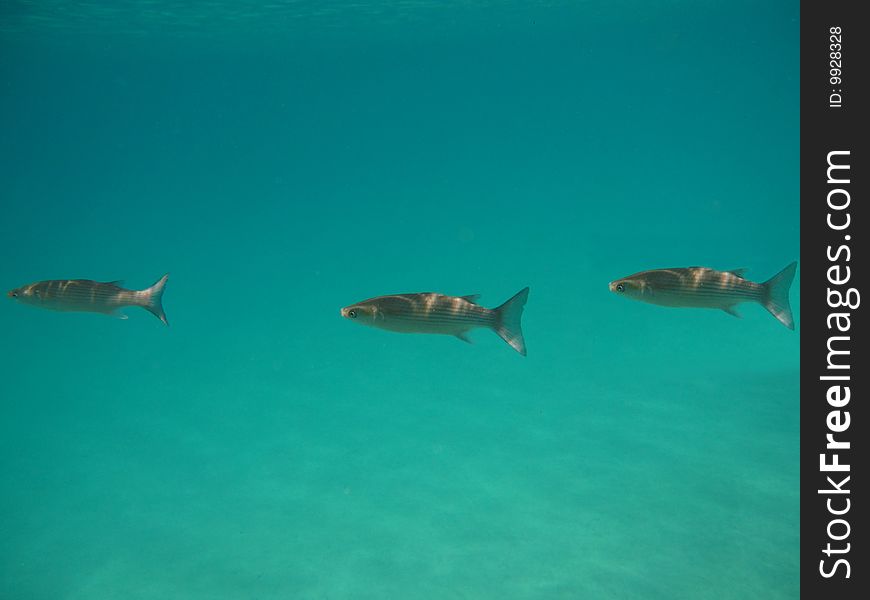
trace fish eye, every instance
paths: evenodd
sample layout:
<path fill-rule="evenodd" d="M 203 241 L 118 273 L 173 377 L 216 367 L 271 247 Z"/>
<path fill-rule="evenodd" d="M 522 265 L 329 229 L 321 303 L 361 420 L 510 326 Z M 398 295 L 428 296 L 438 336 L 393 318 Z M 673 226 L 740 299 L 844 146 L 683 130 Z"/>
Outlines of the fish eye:
<path fill-rule="evenodd" d="M 348 316 L 351 318 L 356 318 L 357 314 L 355 310 L 351 310 L 349 311 L 348 312 Z"/>
<path fill-rule="evenodd" d="M 619 292 L 623 292 L 625 291 L 625 287 L 624 284 L 621 283 L 616 285 L 616 290 Z"/>

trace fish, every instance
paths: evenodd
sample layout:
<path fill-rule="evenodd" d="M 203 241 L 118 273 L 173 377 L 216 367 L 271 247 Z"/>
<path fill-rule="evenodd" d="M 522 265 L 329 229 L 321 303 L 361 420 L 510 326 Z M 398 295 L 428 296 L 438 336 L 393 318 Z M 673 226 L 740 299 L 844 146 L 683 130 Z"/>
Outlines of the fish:
<path fill-rule="evenodd" d="M 610 282 L 609 287 L 611 292 L 628 298 L 662 306 L 707 308 L 720 309 L 733 316 L 740 317 L 735 307 L 742 302 L 758 302 L 787 328 L 794 330 L 794 323 L 789 301 L 789 294 L 797 264 L 795 260 L 767 281 L 763 283 L 752 282 L 744 277 L 745 269 L 719 271 L 704 267 L 675 268 L 644 271 Z"/>
<path fill-rule="evenodd" d="M 342 317 L 364 325 L 395 332 L 451 335 L 471 344 L 468 332 L 479 327 L 491 329 L 520 354 L 526 357 L 527 351 L 521 327 L 521 318 L 530 288 L 526 287 L 495 309 L 488 309 L 478 304 L 479 294 L 460 296 L 449 296 L 431 292 L 388 295 L 372 298 L 342 308 L 340 312 Z"/>
<path fill-rule="evenodd" d="M 8 291 L 7 296 L 23 304 L 51 310 L 66 312 L 92 312 L 114 316 L 120 319 L 128 318 L 120 310 L 131 305 L 141 307 L 153 314 L 165 324 L 169 324 L 161 302 L 168 277 L 167 273 L 150 287 L 143 290 L 129 290 L 121 287 L 123 281 L 99 282 L 85 279 L 51 280 L 36 282 Z"/>

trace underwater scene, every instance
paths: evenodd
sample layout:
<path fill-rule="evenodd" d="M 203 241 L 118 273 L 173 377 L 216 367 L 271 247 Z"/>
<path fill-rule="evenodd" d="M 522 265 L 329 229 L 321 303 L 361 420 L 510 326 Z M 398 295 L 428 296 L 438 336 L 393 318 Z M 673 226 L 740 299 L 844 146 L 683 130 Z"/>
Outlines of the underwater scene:
<path fill-rule="evenodd" d="M 799 2 L 587 0 L 583 2 L 279 1 L 9 1 L 0 4 L 0 288 L 0 599 L 36 599 L 790 599 L 799 596 L 799 325 Z"/>

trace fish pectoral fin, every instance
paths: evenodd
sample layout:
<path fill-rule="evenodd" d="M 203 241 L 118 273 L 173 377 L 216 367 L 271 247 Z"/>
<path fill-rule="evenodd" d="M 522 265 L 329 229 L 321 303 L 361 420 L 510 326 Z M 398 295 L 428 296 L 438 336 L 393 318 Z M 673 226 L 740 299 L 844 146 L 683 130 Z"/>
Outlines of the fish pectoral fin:
<path fill-rule="evenodd" d="M 730 307 L 726 307 L 722 308 L 723 311 L 737 318 L 742 318 L 742 316 L 737 310 L 735 306 L 728 306 Z"/>
<path fill-rule="evenodd" d="M 468 336 L 466 332 L 462 332 L 455 334 L 455 337 L 467 343 L 472 344 L 473 342 Z"/>

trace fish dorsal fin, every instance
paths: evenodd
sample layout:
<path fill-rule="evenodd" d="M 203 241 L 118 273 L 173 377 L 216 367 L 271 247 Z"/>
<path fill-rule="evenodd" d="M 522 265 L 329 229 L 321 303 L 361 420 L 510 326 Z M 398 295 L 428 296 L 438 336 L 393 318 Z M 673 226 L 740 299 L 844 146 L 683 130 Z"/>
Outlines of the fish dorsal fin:
<path fill-rule="evenodd" d="M 737 318 L 742 318 L 742 317 L 734 305 L 722 308 L 723 311 Z"/>
<path fill-rule="evenodd" d="M 740 269 L 735 269 L 727 271 L 729 273 L 741 278 L 744 278 L 747 268 L 738 268 Z"/>
<path fill-rule="evenodd" d="M 473 294 L 469 295 L 461 296 L 461 298 L 462 298 L 469 302 L 473 304 L 477 304 L 478 299 L 480 298 L 480 294 Z"/>
<path fill-rule="evenodd" d="M 473 343 L 471 339 L 468 336 L 466 332 L 461 332 L 456 334 L 455 333 L 455 337 L 465 342 L 470 344 Z"/>
<path fill-rule="evenodd" d="M 124 280 L 113 280 L 115 281 L 104 282 L 105 285 L 112 285 L 118 287 L 122 287 L 124 283 Z"/>

